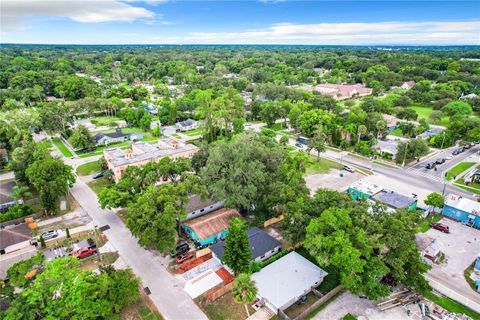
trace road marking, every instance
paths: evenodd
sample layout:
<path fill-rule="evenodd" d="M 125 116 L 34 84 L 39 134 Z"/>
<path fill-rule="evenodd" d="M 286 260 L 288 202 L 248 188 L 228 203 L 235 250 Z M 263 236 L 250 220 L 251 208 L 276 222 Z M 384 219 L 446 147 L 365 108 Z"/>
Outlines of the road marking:
<path fill-rule="evenodd" d="M 412 168 L 408 168 L 407 171 L 411 172 L 434 181 L 442 182 L 442 178 L 438 176 L 435 176 L 426 172 L 422 171 L 419 169 Z"/>

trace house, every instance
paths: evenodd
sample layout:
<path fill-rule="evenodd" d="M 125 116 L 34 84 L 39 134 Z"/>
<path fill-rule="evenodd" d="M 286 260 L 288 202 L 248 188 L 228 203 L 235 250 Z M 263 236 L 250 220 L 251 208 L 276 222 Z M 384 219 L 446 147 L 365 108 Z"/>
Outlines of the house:
<path fill-rule="evenodd" d="M 372 199 L 380 202 L 386 205 L 390 208 L 395 210 L 398 209 L 402 209 L 415 210 L 417 206 L 417 201 L 416 196 L 408 196 L 392 191 L 382 189 L 381 191 L 375 194 L 371 197 Z"/>
<path fill-rule="evenodd" d="M 172 126 L 162 126 L 160 129 L 161 135 L 166 136 L 171 135 L 176 133 L 176 127 Z"/>
<path fill-rule="evenodd" d="M 176 126 L 176 129 L 183 132 L 183 131 L 187 131 L 197 129 L 198 127 L 198 121 L 190 119 L 187 119 L 187 120 L 176 123 L 175 128 Z"/>
<path fill-rule="evenodd" d="M 183 206 L 187 212 L 187 216 L 185 221 L 193 219 L 199 217 L 216 210 L 220 209 L 223 205 L 223 201 L 216 201 L 210 198 L 202 200 L 200 196 L 196 195 L 192 195 L 188 197 L 190 201 Z"/>
<path fill-rule="evenodd" d="M 95 140 L 97 146 L 102 145 L 109 145 L 109 144 L 122 142 L 129 141 L 137 141 L 143 138 L 143 134 L 137 132 L 129 133 L 123 133 L 121 129 L 117 128 L 115 132 L 107 133 L 99 133 L 94 136 L 94 140 Z"/>
<path fill-rule="evenodd" d="M 144 110 L 148 112 L 150 115 L 154 116 L 158 114 L 158 111 L 156 107 L 149 105 L 148 106 L 144 106 Z"/>
<path fill-rule="evenodd" d="M 323 270 L 296 252 L 294 251 L 281 258 L 265 267 L 258 272 L 252 275 L 252 280 L 255 281 L 258 290 L 257 297 L 263 301 L 266 306 L 276 314 L 286 309 L 295 303 L 302 297 L 308 294 L 314 288 L 321 284 L 323 280 L 327 275 L 327 272 Z"/>
<path fill-rule="evenodd" d="M 235 217 L 240 217 L 240 214 L 234 209 L 223 208 L 199 217 L 183 222 L 182 227 L 186 234 L 200 246 L 206 246 L 225 238 L 228 233 L 229 221 Z"/>
<path fill-rule="evenodd" d="M 306 89 L 312 91 L 316 91 L 323 95 L 327 95 L 332 97 L 336 100 L 339 101 L 351 98 L 357 97 L 361 97 L 370 95 L 374 92 L 372 88 L 368 88 L 360 84 L 320 84 L 314 87 L 306 87 Z"/>
<path fill-rule="evenodd" d="M 415 235 L 415 241 L 422 257 L 427 264 L 431 265 L 435 262 L 437 262 L 440 257 L 440 247 L 435 239 L 433 239 L 425 234 L 421 233 Z"/>
<path fill-rule="evenodd" d="M 161 124 L 160 120 L 152 120 L 150 124 L 150 130 L 152 130 L 158 127 L 161 128 Z"/>
<path fill-rule="evenodd" d="M 252 227 L 247 232 L 248 238 L 252 254 L 252 259 L 256 261 L 262 261 L 267 259 L 279 251 L 281 247 L 281 242 L 269 235 L 265 232 L 257 227 Z M 222 260 L 225 248 L 225 241 L 220 241 L 210 247 L 210 249 L 215 257 L 219 260 Z"/>
<path fill-rule="evenodd" d="M 395 159 L 398 149 L 398 142 L 397 140 L 385 139 L 378 139 L 376 144 L 372 147 L 372 149 L 377 151 L 381 154 L 388 154 L 392 155 L 391 159 Z"/>
<path fill-rule="evenodd" d="M 399 121 L 400 120 L 391 115 L 386 114 L 382 114 L 383 119 L 386 121 L 387 125 L 387 129 L 388 131 L 392 131 L 396 129 Z"/>
<path fill-rule="evenodd" d="M 440 133 L 444 132 L 444 129 L 436 127 L 433 127 L 428 130 L 424 131 L 424 132 L 417 136 L 417 138 L 425 139 L 429 139 L 434 136 L 437 135 L 442 134 Z"/>
<path fill-rule="evenodd" d="M 181 141 L 168 137 L 164 137 L 166 138 L 159 139 L 157 143 L 159 149 L 166 149 L 177 148 L 182 145 L 183 145 L 183 142 L 179 142 Z"/>
<path fill-rule="evenodd" d="M 181 157 L 186 157 L 190 158 L 200 149 L 193 144 L 180 144 L 175 148 L 173 147 L 161 149 L 146 142 L 137 142 L 132 144 L 131 148 L 126 150 L 122 150 L 119 148 L 114 148 L 106 149 L 103 151 L 107 167 L 112 170 L 113 175 L 116 182 L 120 180 L 123 174 L 128 166 L 141 166 L 147 163 L 160 161 L 162 158 L 167 157 L 174 159 Z"/>
<path fill-rule="evenodd" d="M 480 203 L 463 197 L 452 194 L 449 194 L 445 199 L 445 201 L 442 213 L 445 216 L 450 218 L 461 222 L 464 224 L 478 228 L 480 228 Z"/>
<path fill-rule="evenodd" d="M 405 208 L 411 210 L 416 209 L 417 203 L 416 196 L 407 196 L 393 191 L 387 190 L 375 184 L 371 184 L 365 181 L 359 180 L 353 184 L 348 187 L 347 192 L 351 195 L 352 199 L 357 200 L 365 199 L 369 200 L 373 202 L 377 201 L 384 204 L 392 210 L 400 209 Z"/>
<path fill-rule="evenodd" d="M 133 100 L 132 98 L 122 98 L 121 101 L 126 104 L 129 104 L 134 101 Z"/>
<path fill-rule="evenodd" d="M 469 93 L 471 94 L 465 95 L 460 97 L 459 99 L 463 100 L 467 100 L 472 99 L 478 97 L 478 95 L 474 93 Z"/>
<path fill-rule="evenodd" d="M 415 85 L 415 81 L 411 80 L 412 81 L 407 81 L 403 83 L 400 87 L 400 88 L 408 90 L 412 89 Z"/>

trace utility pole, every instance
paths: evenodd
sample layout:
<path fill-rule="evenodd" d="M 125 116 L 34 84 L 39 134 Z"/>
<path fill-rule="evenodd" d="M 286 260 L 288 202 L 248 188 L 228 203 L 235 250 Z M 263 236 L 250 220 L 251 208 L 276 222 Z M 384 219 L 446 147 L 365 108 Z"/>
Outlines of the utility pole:
<path fill-rule="evenodd" d="M 406 166 L 405 165 L 406 158 L 408 150 L 408 145 L 409 141 L 406 142 L 405 151 L 404 158 L 403 160 L 402 167 Z"/>
<path fill-rule="evenodd" d="M 444 142 L 445 138 L 445 131 L 443 131 L 443 138 L 441 146 L 441 149 L 443 149 Z"/>

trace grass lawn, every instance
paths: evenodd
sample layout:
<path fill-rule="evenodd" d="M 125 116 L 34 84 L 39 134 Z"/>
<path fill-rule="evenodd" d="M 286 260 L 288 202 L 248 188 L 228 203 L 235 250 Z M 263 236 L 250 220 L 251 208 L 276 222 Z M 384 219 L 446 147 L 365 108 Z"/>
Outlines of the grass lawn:
<path fill-rule="evenodd" d="M 430 114 L 434 111 L 432 107 L 424 106 L 420 104 L 414 104 L 411 106 L 407 108 L 412 109 L 416 111 L 418 115 L 418 121 L 422 118 L 426 119 L 429 122 L 431 122 L 430 117 L 429 119 Z M 438 124 L 441 125 L 447 125 L 449 121 L 449 117 L 448 116 L 444 116 Z"/>
<path fill-rule="evenodd" d="M 322 310 L 326 307 L 328 306 L 328 304 L 335 300 L 339 295 L 343 293 L 343 291 L 340 291 L 332 297 L 327 301 L 311 312 L 305 319 L 307 320 L 311 319 L 316 315 Z"/>
<path fill-rule="evenodd" d="M 312 292 L 311 292 L 306 295 L 306 301 L 304 302 L 298 302 L 294 304 L 285 310 L 285 313 L 290 317 L 288 318 L 293 319 L 309 308 L 312 304 L 316 302 L 319 298 L 315 296 Z"/>
<path fill-rule="evenodd" d="M 230 291 L 223 296 L 216 300 L 211 303 L 207 303 L 203 297 L 196 298 L 195 301 L 207 316 L 211 320 L 223 320 L 227 319 L 232 320 L 243 320 L 247 318 L 247 315 L 244 304 L 236 302 L 233 297 Z M 254 310 L 253 308 L 249 306 L 249 310 L 250 314 L 253 314 Z"/>
<path fill-rule="evenodd" d="M 170 135 L 174 137 L 176 137 L 174 138 L 180 139 L 181 137 L 179 134 L 175 133 Z"/>
<path fill-rule="evenodd" d="M 430 224 L 433 223 L 440 221 L 442 217 L 442 215 L 437 213 L 430 213 L 429 216 L 424 219 L 421 220 L 418 226 L 418 232 L 423 233 L 429 230 L 430 228 Z"/>
<path fill-rule="evenodd" d="M 104 188 L 108 186 L 113 184 L 113 182 L 112 182 L 107 179 L 103 177 L 96 180 L 94 180 L 88 183 L 89 187 L 97 194 Z"/>
<path fill-rule="evenodd" d="M 342 319 L 343 320 L 356 320 L 358 319 L 354 316 L 350 314 L 345 315 Z"/>
<path fill-rule="evenodd" d="M 124 320 L 163 320 L 163 317 L 156 311 L 149 307 L 149 303 L 145 302 L 148 298 L 143 296 L 142 294 L 141 298 L 136 302 L 124 308 L 122 311 L 119 319 Z"/>
<path fill-rule="evenodd" d="M 476 291 L 476 287 L 475 283 L 470 277 L 474 270 L 474 266 L 476 262 L 476 260 L 474 260 L 470 266 L 466 269 L 464 271 L 464 277 L 468 284 L 469 284 L 473 291 Z"/>
<path fill-rule="evenodd" d="M 458 164 L 447 172 L 446 176 L 446 180 L 451 180 L 453 179 L 460 174 L 467 170 L 475 164 L 474 162 L 463 162 Z"/>
<path fill-rule="evenodd" d="M 402 131 L 398 128 L 395 129 L 389 132 L 389 135 L 397 136 L 399 137 L 403 137 L 403 135 Z"/>
<path fill-rule="evenodd" d="M 321 157 L 320 158 L 319 162 L 318 163 L 315 156 L 310 156 L 311 160 L 307 165 L 306 172 L 307 176 L 309 174 L 320 174 L 327 173 L 332 169 L 339 169 L 343 168 L 343 165 L 337 162 L 332 161 Z"/>
<path fill-rule="evenodd" d="M 72 157 L 73 155 L 70 151 L 62 142 L 59 137 L 54 137 L 53 140 L 53 142 L 55 145 L 61 152 L 65 157 Z"/>
<path fill-rule="evenodd" d="M 114 122 L 122 120 L 122 119 L 116 117 L 106 116 L 101 116 L 90 119 L 90 121 L 95 122 L 97 126 L 108 126 Z"/>
<path fill-rule="evenodd" d="M 465 190 L 476 194 L 480 194 L 480 183 L 476 182 L 470 183 L 467 185 L 465 183 L 463 178 L 459 178 L 461 179 L 456 180 L 454 184 L 459 187 Z"/>
<path fill-rule="evenodd" d="M 92 161 L 94 162 L 90 162 L 83 164 L 77 168 L 77 174 L 81 176 L 84 176 L 92 174 L 100 171 L 101 169 L 99 164 L 98 161 Z"/>
<path fill-rule="evenodd" d="M 184 132 L 182 133 L 188 136 L 194 136 L 201 135 L 203 134 L 203 130 L 201 129 L 194 129 L 196 130 L 192 130 Z"/>
<path fill-rule="evenodd" d="M 431 293 L 424 294 L 424 297 L 428 299 L 442 307 L 450 312 L 464 314 L 472 318 L 473 319 L 480 319 L 480 314 L 479 314 L 459 303 L 449 298 L 444 296 L 440 297 L 430 292 Z"/>
<path fill-rule="evenodd" d="M 272 127 L 265 126 L 265 127 L 273 130 L 276 131 L 284 130 L 285 128 L 283 121 L 282 123 L 276 123 L 271 126 Z"/>

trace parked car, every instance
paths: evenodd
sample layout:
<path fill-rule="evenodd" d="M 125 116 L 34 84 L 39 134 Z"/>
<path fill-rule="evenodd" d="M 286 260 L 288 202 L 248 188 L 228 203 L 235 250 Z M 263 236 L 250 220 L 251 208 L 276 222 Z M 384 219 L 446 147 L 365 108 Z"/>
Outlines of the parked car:
<path fill-rule="evenodd" d="M 343 170 L 353 173 L 355 172 L 355 169 L 349 166 L 345 165 L 343 168 Z"/>
<path fill-rule="evenodd" d="M 180 264 L 192 258 L 193 256 L 193 252 L 189 251 L 188 252 L 182 253 L 177 255 L 175 260 L 177 264 Z"/>
<path fill-rule="evenodd" d="M 190 249 L 188 243 L 184 241 L 182 241 L 178 243 L 174 252 L 171 253 L 171 256 L 172 258 L 177 256 L 177 255 L 185 253 L 189 251 Z"/>
<path fill-rule="evenodd" d="M 43 232 L 41 236 L 42 236 L 44 240 L 47 240 L 52 239 L 58 237 L 58 232 L 55 230 L 51 230 Z"/>
<path fill-rule="evenodd" d="M 436 163 L 434 162 L 429 162 L 431 163 L 427 163 L 425 167 L 427 169 L 432 169 L 436 167 Z"/>
<path fill-rule="evenodd" d="M 449 156 L 448 154 L 445 158 L 446 160 L 450 160 L 453 159 L 453 155 L 451 153 Z"/>
<path fill-rule="evenodd" d="M 296 144 L 295 142 L 295 146 L 299 148 L 303 148 L 303 144 L 297 142 Z"/>
<path fill-rule="evenodd" d="M 458 150 L 460 149 L 455 149 L 452 153 L 453 156 L 457 155 L 461 153 L 462 152 Z"/>
<path fill-rule="evenodd" d="M 96 173 L 92 178 L 94 179 L 98 179 L 104 176 L 104 173 L 102 172 L 98 172 L 100 173 Z"/>
<path fill-rule="evenodd" d="M 445 158 L 439 158 L 434 162 L 439 165 L 444 163 L 446 160 Z"/>
<path fill-rule="evenodd" d="M 471 145 L 469 144 L 467 144 L 462 147 L 465 149 L 470 149 L 471 147 Z"/>
<path fill-rule="evenodd" d="M 445 233 L 450 233 L 449 228 L 447 225 L 440 223 L 431 223 L 430 226 L 433 229 L 435 229 Z"/>
<path fill-rule="evenodd" d="M 81 247 L 78 249 L 72 252 L 72 256 L 78 258 L 76 259 L 81 259 L 89 257 L 89 256 L 98 254 L 98 250 L 95 244 L 90 246 L 87 246 Z"/>
<path fill-rule="evenodd" d="M 84 153 L 91 153 L 95 151 L 96 151 L 96 147 L 88 147 L 90 148 L 86 148 L 82 150 Z"/>

